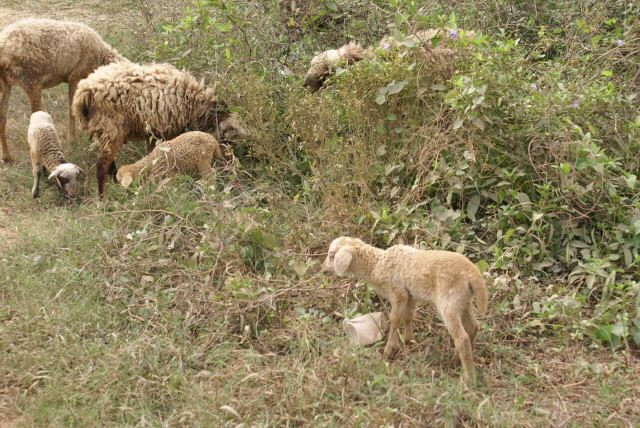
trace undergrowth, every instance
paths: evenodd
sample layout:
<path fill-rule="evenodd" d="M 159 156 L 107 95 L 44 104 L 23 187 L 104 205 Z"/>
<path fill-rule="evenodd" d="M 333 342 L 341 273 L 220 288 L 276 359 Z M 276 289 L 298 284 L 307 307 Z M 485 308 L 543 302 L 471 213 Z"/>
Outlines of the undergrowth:
<path fill-rule="evenodd" d="M 637 349 L 640 344 L 640 239 L 638 75 L 638 7 L 631 2 L 617 1 L 581 8 L 572 2 L 438 2 L 425 6 L 410 0 L 366 1 L 207 1 L 196 1 L 171 21 L 154 21 L 144 2 L 138 2 L 155 31 L 147 45 L 116 46 L 136 60 L 168 61 L 204 77 L 243 118 L 251 137 L 234 147 L 236 158 L 205 181 L 182 176 L 161 187 L 151 184 L 131 191 L 109 184 L 106 201 L 95 200 L 93 180 L 86 184 L 83 202 L 67 204 L 47 187 L 40 202 L 29 200 L 30 174 L 27 161 L 3 170 L 0 192 L 10 207 L 30 210 L 30 216 L 16 223 L 20 238 L 1 256 L 0 347 L 5 355 L 0 366 L 0 394 L 11 396 L 11 413 L 21 425 L 283 426 L 511 426 L 631 424 L 638 419 Z M 450 344 L 438 318 L 426 307 L 418 314 L 417 338 L 392 365 L 381 361 L 381 348 L 352 349 L 341 333 L 340 322 L 357 314 L 386 309 L 386 304 L 363 283 L 322 277 L 317 273 L 329 241 L 340 234 L 351 234 L 382 247 L 398 243 L 463 252 L 485 272 L 491 296 L 490 310 L 473 352 L 482 377 L 478 390 L 466 390 L 457 382 Z M 373 57 L 337 71 L 315 95 L 300 85 L 311 55 L 353 40 L 375 47 Z M 416 30 L 435 28 L 475 30 L 472 40 L 460 40 L 447 30 L 438 42 L 456 54 L 438 61 L 408 40 L 391 49 L 377 48 L 380 37 L 391 33 L 399 41 Z M 68 156 L 90 170 L 94 155 L 74 145 Z M 141 156 L 141 148 L 131 145 L 120 162 Z"/>

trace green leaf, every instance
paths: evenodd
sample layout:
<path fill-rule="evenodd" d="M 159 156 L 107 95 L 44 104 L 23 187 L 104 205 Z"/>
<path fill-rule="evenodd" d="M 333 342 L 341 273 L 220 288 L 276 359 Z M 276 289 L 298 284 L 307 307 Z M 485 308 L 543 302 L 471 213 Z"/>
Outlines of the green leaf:
<path fill-rule="evenodd" d="M 479 195 L 474 195 L 469 201 L 467 204 L 466 211 L 467 215 L 472 221 L 476 221 L 475 215 L 477 212 L 479 208 L 480 202 L 481 199 Z"/>
<path fill-rule="evenodd" d="M 387 85 L 386 89 L 388 94 L 396 94 L 400 92 L 407 84 L 407 80 L 403 80 L 398 82 L 393 81 L 393 82 L 388 85 Z"/>
<path fill-rule="evenodd" d="M 325 1 L 325 7 L 331 11 L 333 12 L 337 12 L 338 11 L 338 7 L 335 1 Z"/>
<path fill-rule="evenodd" d="M 487 261 L 488 260 L 482 259 L 476 263 L 476 265 L 482 274 L 488 270 L 489 265 Z"/>

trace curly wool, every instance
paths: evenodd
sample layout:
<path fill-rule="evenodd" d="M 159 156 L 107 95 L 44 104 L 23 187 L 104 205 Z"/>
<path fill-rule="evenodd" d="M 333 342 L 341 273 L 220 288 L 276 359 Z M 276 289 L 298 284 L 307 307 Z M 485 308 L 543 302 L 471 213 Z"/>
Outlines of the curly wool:
<path fill-rule="evenodd" d="M 351 43 L 344 45 L 338 49 L 333 49 L 325 51 L 313 57 L 311 61 L 310 67 L 305 76 L 304 82 L 304 86 L 310 87 L 313 91 L 319 89 L 322 85 L 324 80 L 332 70 L 341 65 L 350 65 L 365 58 L 366 53 L 362 46 L 352 41 Z"/>
<path fill-rule="evenodd" d="M 117 173 L 117 181 L 125 187 L 130 185 L 134 178 L 144 173 L 148 178 L 156 178 L 177 173 L 191 174 L 197 173 L 204 178 L 210 174 L 212 159 L 225 160 L 220 147 L 216 138 L 209 134 L 197 131 L 192 131 L 181 135 L 169 141 L 158 144 L 151 153 L 132 164 L 121 166 Z"/>
<path fill-rule="evenodd" d="M 228 118 L 224 102 L 217 100 L 213 90 L 197 80 L 187 72 L 179 70 L 168 64 L 141 65 L 130 63 L 114 63 L 100 68 L 79 83 L 72 107 L 80 120 L 81 126 L 95 138 L 99 146 L 99 158 L 97 166 L 99 193 L 103 195 L 107 169 L 112 164 L 119 147 L 129 139 L 141 139 L 150 135 L 163 139 L 173 138 L 187 130 L 218 131 L 219 123 Z"/>
<path fill-rule="evenodd" d="M 24 89 L 30 99 L 32 112 L 41 110 L 41 91 L 64 82 L 69 83 L 69 98 L 71 103 L 77 83 L 100 66 L 116 61 L 127 61 L 92 29 L 84 24 L 74 22 L 45 19 L 24 19 L 7 26 L 0 34 L 0 141 L 3 159 L 8 160 L 10 156 L 6 147 L 5 126 L 8 102 L 11 86 L 18 85 Z M 75 137 L 75 123 L 70 104 L 69 109 L 69 136 L 72 141 Z"/>
<path fill-rule="evenodd" d="M 58 184 L 65 192 L 69 196 L 73 197 L 77 192 L 77 180 L 80 170 L 76 165 L 67 162 L 61 149 L 57 132 L 52 118 L 47 112 L 39 111 L 32 114 L 28 130 L 28 142 L 30 149 L 30 154 L 34 184 L 32 191 L 34 197 L 38 197 L 39 183 L 39 177 L 43 174 L 45 170 L 51 173 L 50 178 L 56 178 Z"/>

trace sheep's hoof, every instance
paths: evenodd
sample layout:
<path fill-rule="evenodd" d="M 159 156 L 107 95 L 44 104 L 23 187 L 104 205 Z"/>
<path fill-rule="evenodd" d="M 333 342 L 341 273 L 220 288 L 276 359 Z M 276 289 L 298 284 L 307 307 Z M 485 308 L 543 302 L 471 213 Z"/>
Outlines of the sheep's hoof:
<path fill-rule="evenodd" d="M 388 361 L 392 361 L 397 354 L 399 349 L 400 348 L 396 347 L 392 348 L 386 347 L 383 354 L 383 358 Z"/>

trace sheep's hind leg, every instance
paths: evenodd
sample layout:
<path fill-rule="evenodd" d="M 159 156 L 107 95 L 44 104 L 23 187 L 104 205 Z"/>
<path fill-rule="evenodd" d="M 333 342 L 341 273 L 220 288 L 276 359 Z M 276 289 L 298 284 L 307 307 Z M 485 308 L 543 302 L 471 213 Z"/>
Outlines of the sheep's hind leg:
<path fill-rule="evenodd" d="M 454 341 L 455 348 L 462 364 L 464 381 L 469 386 L 474 385 L 476 376 L 472 353 L 470 338 L 464 326 L 460 315 L 458 311 L 454 309 L 444 310 L 441 314 L 446 327 Z"/>
<path fill-rule="evenodd" d="M 68 105 L 69 119 L 68 142 L 72 143 L 76 140 L 75 125 L 75 116 L 73 112 L 73 100 L 74 96 L 77 86 L 77 81 L 70 81 L 68 89 Z"/>
<path fill-rule="evenodd" d="M 4 162 L 9 162 L 13 161 L 12 155 L 10 155 L 6 139 L 6 118 L 8 110 L 11 87 L 7 82 L 0 78 L 0 151 L 1 157 Z"/>

